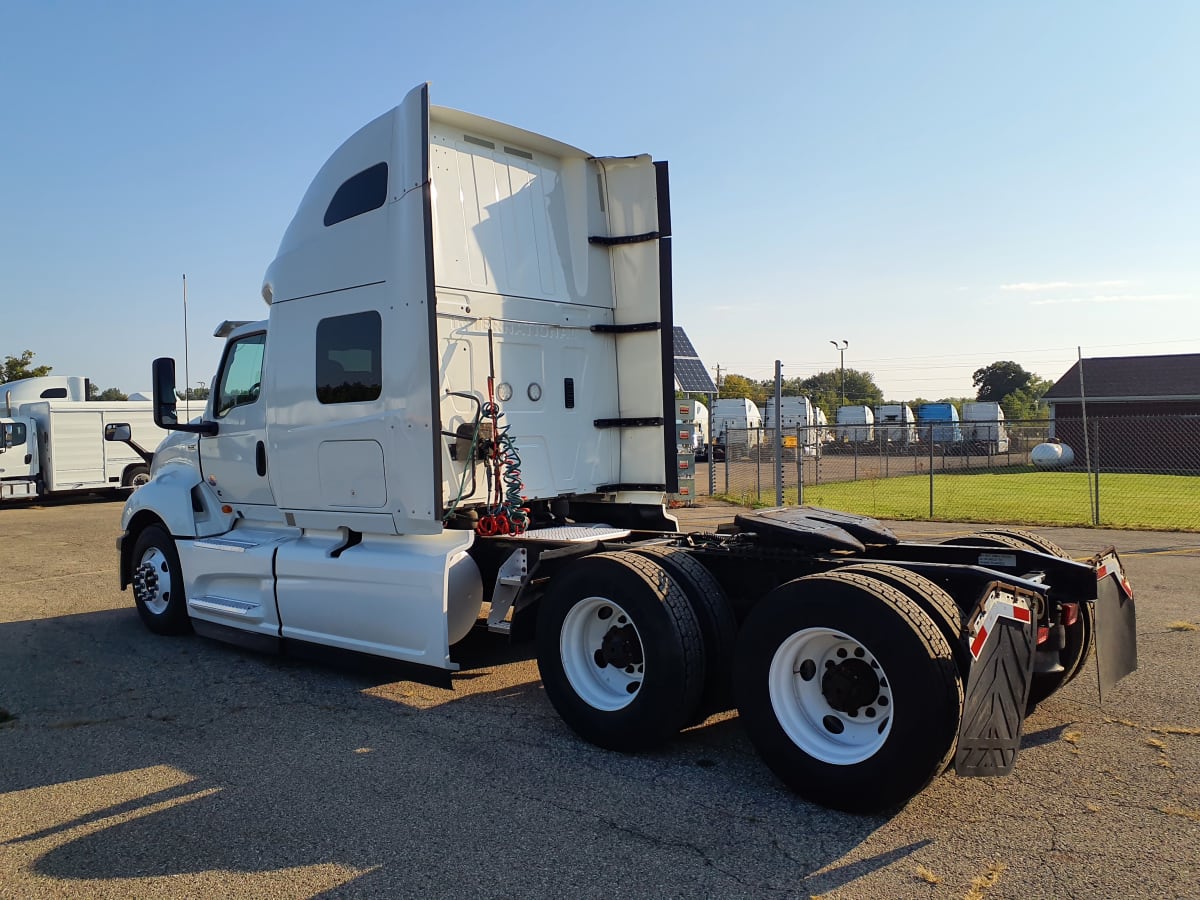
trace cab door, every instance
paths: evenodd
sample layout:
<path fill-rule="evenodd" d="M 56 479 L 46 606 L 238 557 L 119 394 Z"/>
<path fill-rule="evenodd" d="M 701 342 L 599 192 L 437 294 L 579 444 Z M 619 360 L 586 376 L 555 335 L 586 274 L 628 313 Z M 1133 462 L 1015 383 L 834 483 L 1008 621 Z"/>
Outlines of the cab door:
<path fill-rule="evenodd" d="M 269 481 L 265 439 L 266 414 L 261 388 L 266 338 L 265 330 L 231 338 L 227 345 L 210 406 L 213 419 L 218 425 L 217 434 L 201 436 L 199 443 L 201 471 L 206 481 L 214 487 L 222 501 L 231 505 L 274 505 L 274 500 Z"/>

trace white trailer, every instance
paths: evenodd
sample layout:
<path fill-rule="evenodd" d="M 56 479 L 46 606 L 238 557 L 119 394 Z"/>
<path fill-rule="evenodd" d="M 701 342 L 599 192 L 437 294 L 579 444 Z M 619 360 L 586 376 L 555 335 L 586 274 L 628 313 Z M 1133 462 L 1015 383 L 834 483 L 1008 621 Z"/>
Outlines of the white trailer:
<path fill-rule="evenodd" d="M 49 376 L 0 386 L 0 397 L 5 397 L 5 416 L 0 419 L 0 500 L 33 499 L 55 494 L 135 488 L 149 480 L 149 456 L 167 432 L 154 424 L 152 402 L 108 401 L 85 401 L 87 379 Z M 107 426 L 126 423 L 131 428 L 131 444 L 104 440 Z M 47 397 L 11 405 L 13 398 L 33 397 Z"/>
<path fill-rule="evenodd" d="M 982 452 L 992 454 L 1008 452 L 1009 447 L 1009 437 L 1005 423 L 1005 415 L 999 403 L 988 401 L 973 401 L 963 403 L 961 428 L 964 442 L 977 448 Z"/>
<path fill-rule="evenodd" d="M 747 398 L 724 398 L 715 400 L 712 415 L 712 430 L 716 447 L 713 454 L 717 461 L 744 456 L 760 443 L 762 424 L 761 412 L 753 401 Z"/>
<path fill-rule="evenodd" d="M 906 445 L 915 443 L 918 439 L 916 417 L 910 406 L 903 404 L 883 404 L 876 408 L 875 413 L 876 434 L 882 442 Z"/>
<path fill-rule="evenodd" d="M 511 126 L 430 105 L 425 85 L 341 145 L 316 176 L 288 229 L 262 286 L 269 318 L 230 329 L 205 416 L 193 423 L 179 420 L 172 359 L 154 362 L 157 421 L 175 431 L 154 456 L 152 479 L 126 502 L 118 551 L 121 579 L 147 628 L 165 634 L 197 632 L 278 653 L 298 643 L 350 649 L 454 672 L 457 643 L 476 626 L 513 639 L 533 637 L 545 694 L 568 726 L 594 744 L 625 752 L 654 747 L 713 710 L 734 706 L 767 764 L 805 797 L 846 810 L 881 810 L 904 802 L 954 760 L 960 774 L 1000 774 L 1012 768 L 1026 709 L 1067 681 L 1099 635 L 1106 684 L 1132 667 L 1132 600 L 1112 552 L 1087 565 L 1064 559 L 1033 535 L 985 533 L 948 545 L 906 544 L 875 520 L 810 508 L 766 510 L 738 517 L 726 533 L 681 536 L 663 501 L 677 486 L 667 171 L 647 156 L 601 157 Z"/>
<path fill-rule="evenodd" d="M 782 396 L 780 400 L 780 418 L 785 444 L 789 437 L 806 447 L 816 446 L 820 441 L 817 425 L 817 409 L 806 396 Z M 773 432 L 775 428 L 774 419 L 775 406 L 773 399 L 768 399 L 762 409 L 763 428 Z"/>
<path fill-rule="evenodd" d="M 838 442 L 847 443 L 865 443 L 872 442 L 875 436 L 874 425 L 874 415 L 871 407 L 863 405 L 849 405 L 839 407 L 836 414 L 836 434 Z"/>

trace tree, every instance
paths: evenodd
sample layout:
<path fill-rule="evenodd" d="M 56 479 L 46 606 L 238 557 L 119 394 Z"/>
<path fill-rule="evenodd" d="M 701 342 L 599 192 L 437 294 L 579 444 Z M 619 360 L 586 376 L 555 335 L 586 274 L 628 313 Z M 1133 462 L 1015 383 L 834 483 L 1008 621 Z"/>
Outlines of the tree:
<path fill-rule="evenodd" d="M 814 404 L 822 409 L 831 423 L 835 421 L 837 408 L 842 405 L 842 370 L 835 369 L 819 373 L 800 382 L 799 393 L 808 397 Z M 845 370 L 845 401 L 847 405 L 866 405 L 874 407 L 882 403 L 883 397 L 882 391 L 875 382 L 871 373 L 849 368 Z"/>
<path fill-rule="evenodd" d="M 128 395 L 117 388 L 113 387 L 104 389 L 98 393 L 95 399 L 102 401 L 128 401 Z M 95 392 L 95 387 L 92 391 Z"/>
<path fill-rule="evenodd" d="M 1047 408 L 1041 400 L 1044 395 L 1055 382 L 1032 375 L 1028 386 L 1013 392 L 1000 403 L 1007 420 L 1045 420 Z"/>
<path fill-rule="evenodd" d="M 980 401 L 989 401 L 1000 402 L 1016 391 L 1026 389 L 1034 375 L 1015 362 L 1009 361 L 998 361 L 973 372 L 973 383 L 978 390 L 976 399 Z"/>
<path fill-rule="evenodd" d="M 46 365 L 34 367 L 32 365 L 34 354 L 32 350 L 25 350 L 18 356 L 6 356 L 0 371 L 0 383 L 7 383 L 21 379 L 46 376 L 52 371 L 52 367 Z"/>
<path fill-rule="evenodd" d="M 755 382 L 744 376 L 732 373 L 723 376 L 719 388 L 719 398 L 747 398 L 758 404 L 764 403 L 767 395 L 766 390 L 761 383 Z"/>

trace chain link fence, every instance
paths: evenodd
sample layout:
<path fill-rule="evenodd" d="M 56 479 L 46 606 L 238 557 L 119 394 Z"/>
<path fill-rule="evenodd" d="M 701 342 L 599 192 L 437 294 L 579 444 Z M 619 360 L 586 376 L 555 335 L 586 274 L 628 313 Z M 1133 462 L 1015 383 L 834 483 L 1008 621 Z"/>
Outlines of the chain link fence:
<path fill-rule="evenodd" d="M 744 505 L 775 505 L 781 484 L 783 503 L 819 506 L 884 518 L 1200 531 L 1200 415 L 1107 417 L 1037 421 L 835 426 L 785 430 L 779 442 L 773 429 L 733 429 L 727 435 L 723 455 L 716 453 L 713 493 Z M 696 484 L 699 494 L 710 493 L 709 464 L 698 464 Z"/>

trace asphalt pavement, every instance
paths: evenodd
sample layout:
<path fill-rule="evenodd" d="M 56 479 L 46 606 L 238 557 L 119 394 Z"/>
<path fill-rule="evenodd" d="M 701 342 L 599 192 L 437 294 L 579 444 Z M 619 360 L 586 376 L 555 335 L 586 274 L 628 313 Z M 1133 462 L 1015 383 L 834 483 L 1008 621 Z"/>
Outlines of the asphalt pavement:
<path fill-rule="evenodd" d="M 147 633 L 115 578 L 120 502 L 84 501 L 0 510 L 0 834 L 0 897 L 730 897 L 933 898 L 1200 897 L 1200 598 L 1200 534 L 1036 529 L 1079 557 L 1116 544 L 1137 593 L 1140 667 L 1099 704 L 1091 669 L 1028 719 L 1023 751 L 1011 777 L 973 780 L 944 775 L 895 815 L 866 817 L 830 812 L 792 796 L 758 760 L 732 712 L 711 718 L 658 752 L 628 757 L 586 745 L 560 722 L 543 695 L 528 645 L 510 646 L 486 634 L 469 638 L 450 689 L 422 682 L 398 667 L 265 656 L 195 637 L 165 638 Z M 942 523 L 894 523 L 904 537 L 934 540 L 980 528 Z M 685 529 L 710 529 L 731 517 L 732 509 L 678 510 Z"/>

